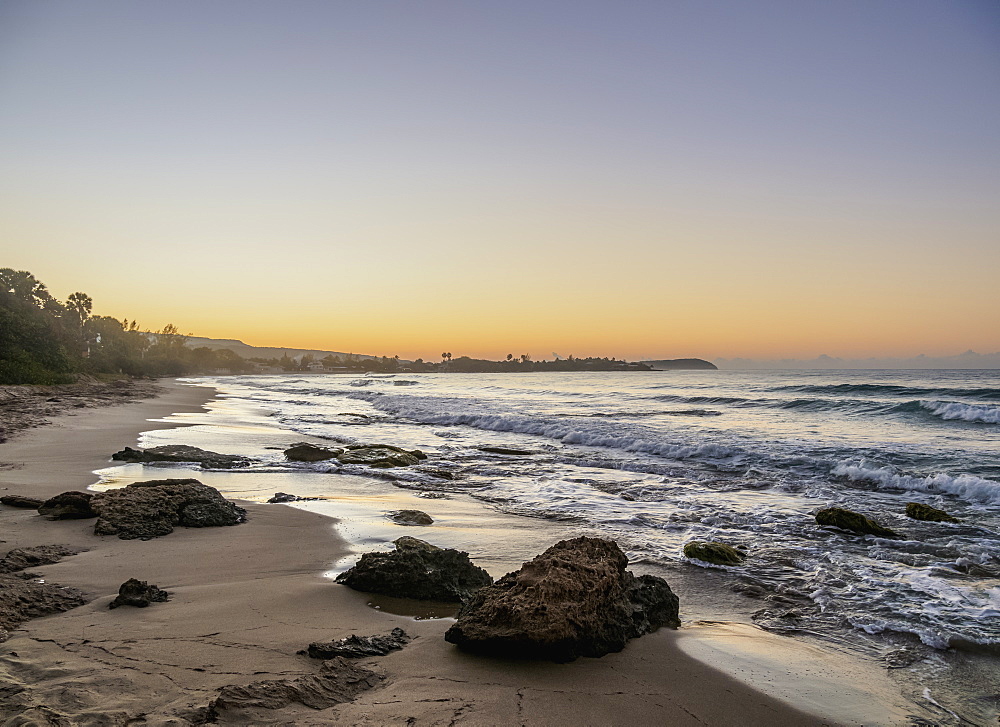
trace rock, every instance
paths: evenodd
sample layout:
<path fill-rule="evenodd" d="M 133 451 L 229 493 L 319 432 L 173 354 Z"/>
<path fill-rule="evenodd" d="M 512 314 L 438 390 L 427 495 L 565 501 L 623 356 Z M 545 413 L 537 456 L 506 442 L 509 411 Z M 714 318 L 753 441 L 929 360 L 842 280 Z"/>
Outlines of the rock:
<path fill-rule="evenodd" d="M 81 592 L 52 583 L 42 583 L 14 575 L 0 575 L 0 641 L 6 640 L 7 632 L 26 620 L 63 612 L 84 604 L 88 601 Z"/>
<path fill-rule="evenodd" d="M 28 568 L 51 564 L 59 561 L 64 557 L 78 553 L 80 550 L 61 545 L 42 545 L 26 548 L 12 549 L 0 559 L 0 573 L 11 573 L 24 570 Z"/>
<path fill-rule="evenodd" d="M 400 525 L 431 525 L 434 521 L 426 512 L 409 509 L 392 512 L 388 514 L 388 518 Z"/>
<path fill-rule="evenodd" d="M 286 459 L 293 461 L 312 462 L 334 459 L 344 451 L 341 449 L 330 449 L 307 443 L 298 443 L 283 451 Z"/>
<path fill-rule="evenodd" d="M 286 493 L 277 492 L 274 496 L 268 499 L 266 503 L 273 504 L 278 504 L 302 501 L 318 501 L 326 498 L 318 497 L 301 497 Z"/>
<path fill-rule="evenodd" d="M 0 497 L 0 503 L 9 507 L 29 509 L 37 509 L 43 504 L 43 500 L 19 495 L 9 495 Z"/>
<path fill-rule="evenodd" d="M 401 537 L 394 541 L 396 548 L 391 552 L 374 552 L 364 554 L 355 566 L 338 576 L 336 581 L 357 590 L 413 599 L 452 602 L 460 602 L 477 590 L 492 583 L 492 579 L 487 572 L 472 563 L 467 553 L 451 549 L 443 549 L 412 537 Z"/>
<path fill-rule="evenodd" d="M 74 491 L 67 491 L 47 500 L 38 507 L 38 512 L 52 520 L 67 519 L 82 519 L 96 517 L 97 513 L 92 509 L 91 502 L 93 495 L 89 493 Z"/>
<path fill-rule="evenodd" d="M 521 456 L 533 455 L 536 452 L 531 451 L 505 447 L 495 446 L 482 446 L 476 448 L 480 451 L 491 453 L 504 455 Z"/>
<path fill-rule="evenodd" d="M 228 469 L 245 467 L 251 465 L 251 460 L 245 457 L 234 455 L 221 454 L 186 445 L 168 445 L 141 450 L 128 447 L 112 455 L 113 460 L 137 463 L 164 462 L 196 462 L 204 469 Z"/>
<path fill-rule="evenodd" d="M 120 586 L 119 595 L 109 603 L 109 608 L 114 609 L 120 606 L 131 606 L 143 608 L 148 606 L 152 602 L 164 602 L 168 600 L 169 594 L 155 585 L 151 585 L 144 581 L 140 581 L 134 578 L 130 578 Z"/>
<path fill-rule="evenodd" d="M 664 579 L 649 575 L 637 577 L 626 570 L 627 559 L 615 542 L 597 538 L 579 537 L 559 542 L 514 572 L 475 593 L 460 609 L 456 623 L 446 632 L 445 639 L 467 650 L 498 655 L 548 659 L 561 662 L 584 656 L 598 657 L 622 649 L 628 640 L 665 626 L 678 627 L 678 600 Z"/>
<path fill-rule="evenodd" d="M 359 464 L 374 467 L 389 467 L 406 466 L 417 464 L 421 459 L 426 459 L 426 455 L 419 450 L 407 451 L 397 447 L 386 445 L 351 445 L 337 457 L 342 464 Z"/>
<path fill-rule="evenodd" d="M 724 565 L 729 566 L 741 564 L 746 557 L 745 553 L 731 546 L 717 542 L 692 541 L 686 544 L 683 550 L 685 557 L 717 565 Z"/>
<path fill-rule="evenodd" d="M 856 512 L 836 507 L 819 510 L 815 516 L 816 522 L 821 525 L 831 526 L 861 534 L 870 534 L 882 537 L 891 538 L 900 537 L 895 531 L 881 526 L 869 518 Z"/>
<path fill-rule="evenodd" d="M 387 655 L 390 651 L 402 649 L 411 638 L 400 628 L 394 628 L 389 635 L 379 635 L 364 637 L 353 635 L 346 638 L 331 642 L 314 642 L 309 645 L 307 652 L 309 657 L 319 659 L 330 659 L 336 657 L 355 659 Z"/>
<path fill-rule="evenodd" d="M 132 483 L 126 487 L 107 491 L 94 496 L 90 503 L 99 516 L 94 532 L 98 535 L 117 535 L 122 539 L 145 539 L 170 534 L 175 526 L 196 527 L 233 526 L 245 521 L 246 510 L 224 499 L 218 491 L 201 483 L 195 479 L 166 479 Z"/>
<path fill-rule="evenodd" d="M 245 686 L 233 685 L 222 687 L 217 698 L 210 703 L 203 716 L 204 722 L 215 722 L 221 718 L 230 724 L 271 724 L 274 717 L 265 712 L 297 703 L 316 710 L 321 710 L 353 700 L 361 693 L 378 685 L 384 677 L 370 670 L 341 658 L 336 658 L 323 663 L 320 673 L 305 675 L 294 679 L 259 681 Z"/>
<path fill-rule="evenodd" d="M 906 504 L 905 513 L 910 518 L 923 521 L 959 523 L 960 520 L 944 511 L 925 504 L 914 502 L 910 502 Z"/>

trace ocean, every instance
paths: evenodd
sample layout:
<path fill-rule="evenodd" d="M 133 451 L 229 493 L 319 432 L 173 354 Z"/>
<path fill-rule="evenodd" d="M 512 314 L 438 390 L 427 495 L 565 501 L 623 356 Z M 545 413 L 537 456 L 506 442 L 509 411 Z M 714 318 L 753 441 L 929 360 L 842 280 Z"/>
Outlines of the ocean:
<path fill-rule="evenodd" d="M 296 504 L 343 518 L 345 533 L 361 550 L 382 547 L 404 532 L 479 554 L 490 551 L 487 511 L 524 519 L 527 541 L 503 544 L 510 562 L 532 555 L 566 533 L 600 534 L 618 541 L 636 568 L 688 584 L 705 573 L 714 585 L 757 605 L 746 612 L 761 629 L 823 640 L 899 667 L 924 664 L 923 679 L 938 678 L 956 652 L 987 666 L 1000 652 L 1000 371 L 719 371 L 564 373 L 226 376 L 191 379 L 190 383 L 217 387 L 221 397 L 206 414 L 187 417 L 191 427 L 147 433 L 143 445 L 183 443 L 257 458 L 259 464 L 212 483 L 231 496 L 263 499 L 277 491 L 334 499 Z M 280 449 L 302 439 L 335 443 L 381 443 L 425 451 L 429 459 L 414 467 L 379 470 L 327 463 L 285 463 Z M 830 505 L 856 510 L 901 533 L 900 539 L 856 536 L 816 525 L 814 512 Z M 743 566 L 725 568 L 687 561 L 682 546 L 691 540 L 714 540 L 737 546 L 749 554 Z M 383 510 L 396 502 L 430 511 L 445 498 L 451 499 L 450 521 L 412 531 L 384 521 Z M 907 502 L 926 503 L 960 518 L 958 524 L 919 522 L 904 515 Z M 957 705 L 980 699 L 979 685 L 945 689 Z M 103 471 L 107 484 L 136 475 L 137 464 Z M 484 452 L 484 446 L 524 450 L 524 456 Z M 966 706 L 974 721 L 982 706 Z M 492 570 L 510 565 L 500 558 Z"/>

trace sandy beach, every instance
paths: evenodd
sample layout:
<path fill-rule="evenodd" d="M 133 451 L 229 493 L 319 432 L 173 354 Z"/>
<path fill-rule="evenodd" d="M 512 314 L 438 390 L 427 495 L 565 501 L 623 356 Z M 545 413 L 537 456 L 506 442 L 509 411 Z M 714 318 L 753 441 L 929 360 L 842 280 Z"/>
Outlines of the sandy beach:
<path fill-rule="evenodd" d="M 414 640 L 399 652 L 359 662 L 382 677 L 377 686 L 349 702 L 318 711 L 299 704 L 218 720 L 222 723 L 286 724 L 513 725 L 770 725 L 907 724 L 901 701 L 869 670 L 852 672 L 847 662 L 741 624 L 697 623 L 675 631 L 666 628 L 630 642 L 622 652 L 566 664 L 498 660 L 463 653 L 442 639 L 451 619 L 417 620 L 368 607 L 369 598 L 323 577 L 324 571 L 350 551 L 331 518 L 286 506 L 245 503 L 249 522 L 233 527 L 177 530 L 169 536 L 143 541 L 94 536 L 92 520 L 49 521 L 31 511 L 1 507 L 4 549 L 59 543 L 86 551 L 32 571 L 52 582 L 82 590 L 92 601 L 65 613 L 26 622 L 0 648 L 0 712 L 5 724 L 190 724 L 223 686 L 295 678 L 319 671 L 319 662 L 297 653 L 311 642 L 404 629 Z M 137 403 L 74 412 L 56 418 L 51 425 L 21 433 L 0 446 L 0 492 L 43 498 L 96 483 L 93 471 L 107 466 L 110 453 L 135 442 L 140 432 L 173 426 L 156 420 L 173 413 L 199 411 L 213 391 L 165 381 L 162 395 Z M 143 609 L 107 609 L 120 584 L 132 576 L 169 591 L 171 601 Z M 823 713 L 825 703 L 836 711 L 837 719 Z"/>

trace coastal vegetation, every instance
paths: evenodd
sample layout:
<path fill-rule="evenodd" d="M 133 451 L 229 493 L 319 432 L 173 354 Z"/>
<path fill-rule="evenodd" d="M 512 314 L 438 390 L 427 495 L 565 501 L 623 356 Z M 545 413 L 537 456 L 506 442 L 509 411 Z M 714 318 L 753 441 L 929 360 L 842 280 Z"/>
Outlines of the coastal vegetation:
<path fill-rule="evenodd" d="M 507 354 L 506 359 L 495 361 L 443 352 L 440 361 L 403 360 L 398 356 L 377 356 L 315 352 L 290 353 L 281 348 L 282 356 L 246 356 L 246 352 L 265 353 L 270 349 L 259 349 L 234 341 L 225 342 L 192 338 L 170 323 L 155 331 L 142 328 L 137 321 L 93 314 L 93 299 L 79 290 L 60 302 L 31 272 L 0 267 L 0 384 L 66 384 L 85 374 L 99 378 L 109 376 L 150 377 L 188 375 L 198 373 L 222 374 L 299 372 L 356 373 L 438 372 L 479 373 L 574 371 L 647 371 L 655 368 L 644 362 L 631 362 L 613 357 L 556 357 L 552 360 L 533 360 L 530 354 Z M 242 356 L 231 347 L 241 347 Z"/>

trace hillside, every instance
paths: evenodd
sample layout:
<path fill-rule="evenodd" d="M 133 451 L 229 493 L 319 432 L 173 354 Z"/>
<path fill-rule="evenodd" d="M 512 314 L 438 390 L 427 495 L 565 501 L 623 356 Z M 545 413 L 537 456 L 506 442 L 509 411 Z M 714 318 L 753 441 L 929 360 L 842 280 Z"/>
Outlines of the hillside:
<path fill-rule="evenodd" d="M 208 348 L 214 350 L 226 349 L 231 351 L 243 358 L 257 357 L 277 360 L 287 355 L 292 358 L 298 358 L 304 355 L 310 355 L 318 359 L 331 355 L 344 359 L 349 356 L 356 360 L 369 360 L 377 357 L 369 355 L 357 354 L 323 350 L 315 350 L 291 348 L 263 347 L 252 346 L 235 339 L 216 339 L 201 337 L 189 336 L 185 344 L 192 348 Z"/>

